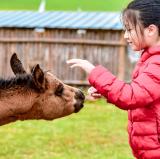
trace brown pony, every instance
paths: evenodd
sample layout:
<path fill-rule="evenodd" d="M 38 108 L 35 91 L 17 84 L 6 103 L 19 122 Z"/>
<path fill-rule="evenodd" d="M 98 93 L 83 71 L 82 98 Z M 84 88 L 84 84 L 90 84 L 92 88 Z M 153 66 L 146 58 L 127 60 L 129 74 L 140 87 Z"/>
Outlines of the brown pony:
<path fill-rule="evenodd" d="M 13 71 L 16 76 L 12 78 L 8 79 L 0 79 L 0 126 L 17 120 L 40 119 L 51 120 L 69 115 L 69 114 L 78 112 L 83 106 L 84 100 L 85 98 L 83 93 L 78 89 L 67 85 L 62 82 L 49 72 L 44 72 L 38 64 L 34 67 L 29 74 L 25 71 L 20 60 L 18 58 L 16 54 L 13 54 L 10 61 L 11 67 Z"/>

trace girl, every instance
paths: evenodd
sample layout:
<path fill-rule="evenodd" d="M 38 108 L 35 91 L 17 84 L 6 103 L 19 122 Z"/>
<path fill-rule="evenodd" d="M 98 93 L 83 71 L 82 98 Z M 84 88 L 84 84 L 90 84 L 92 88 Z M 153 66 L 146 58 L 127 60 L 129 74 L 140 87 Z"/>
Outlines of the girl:
<path fill-rule="evenodd" d="M 80 67 L 89 74 L 88 80 L 92 86 L 89 90 L 91 95 L 94 97 L 100 97 L 102 94 L 109 102 L 114 104 L 121 109 L 128 111 L 128 124 L 129 142 L 133 152 L 134 156 L 138 159 L 160 159 L 160 0 L 133 0 L 124 10 L 122 14 L 123 23 L 126 29 L 125 32 L 124 37 L 133 50 L 137 51 L 141 51 L 141 57 L 138 62 L 132 75 L 132 82 L 129 84 L 119 80 L 111 73 L 107 69 L 100 65 L 96 67 L 89 62 L 85 60 L 77 59 L 72 59 L 67 62 L 73 67 Z"/>

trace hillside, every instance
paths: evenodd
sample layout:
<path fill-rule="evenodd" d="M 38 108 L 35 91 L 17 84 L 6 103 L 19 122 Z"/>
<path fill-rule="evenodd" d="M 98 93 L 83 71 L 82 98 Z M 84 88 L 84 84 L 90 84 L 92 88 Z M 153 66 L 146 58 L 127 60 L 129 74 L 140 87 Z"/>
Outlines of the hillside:
<path fill-rule="evenodd" d="M 78 10 L 87 11 L 121 11 L 126 5 L 130 0 L 68 0 L 70 1 L 64 0 L 46 0 L 46 10 L 70 10 L 74 11 Z M 0 10 L 38 10 L 41 0 L 0 0 Z"/>

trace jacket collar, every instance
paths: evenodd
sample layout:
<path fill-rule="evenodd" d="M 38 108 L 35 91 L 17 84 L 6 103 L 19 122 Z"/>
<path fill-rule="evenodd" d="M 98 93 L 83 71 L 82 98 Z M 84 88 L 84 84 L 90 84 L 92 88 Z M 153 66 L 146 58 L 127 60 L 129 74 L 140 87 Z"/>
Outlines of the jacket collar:
<path fill-rule="evenodd" d="M 142 62 L 146 61 L 149 57 L 156 54 L 160 54 L 160 44 L 159 46 L 155 46 L 150 48 L 144 49 L 141 55 L 140 61 Z"/>

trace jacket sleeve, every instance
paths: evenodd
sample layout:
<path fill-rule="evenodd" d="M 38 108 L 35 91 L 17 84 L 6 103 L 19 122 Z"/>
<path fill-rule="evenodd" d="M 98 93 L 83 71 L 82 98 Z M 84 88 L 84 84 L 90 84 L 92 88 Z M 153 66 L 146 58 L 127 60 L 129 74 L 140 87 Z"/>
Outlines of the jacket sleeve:
<path fill-rule="evenodd" d="M 122 81 L 117 79 L 115 76 L 102 66 L 98 66 L 93 70 L 92 71 L 89 76 L 89 81 L 92 86 L 96 88 L 98 92 L 108 99 L 107 100 L 107 101 L 114 104 L 118 107 L 125 110 L 132 109 L 133 109 L 146 106 L 157 99 L 160 98 L 160 62 L 158 63 L 152 63 L 148 65 L 145 69 L 137 78 L 133 79 L 131 83 L 126 83 Z"/>

